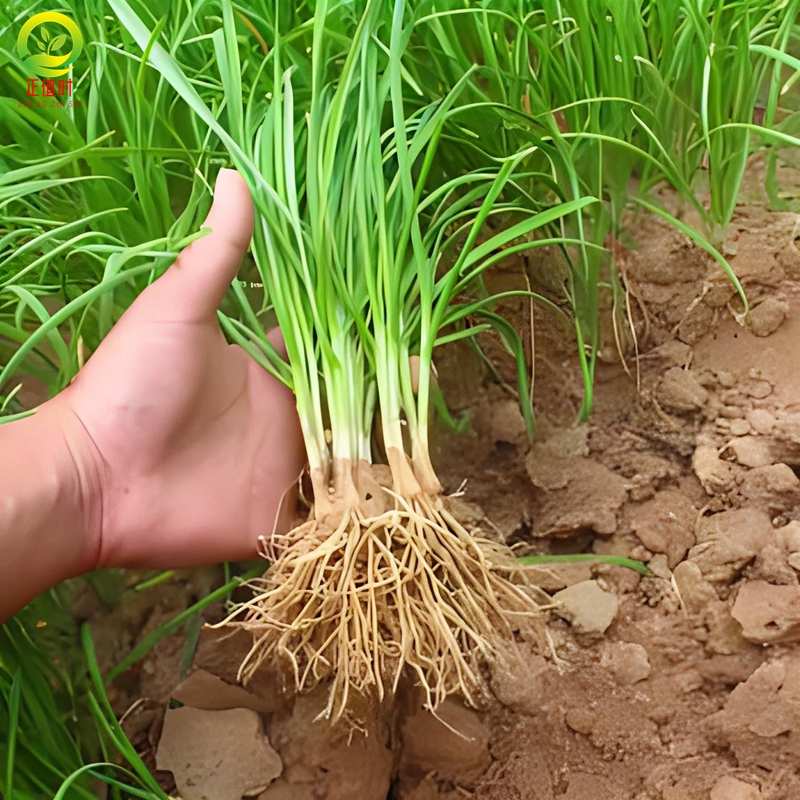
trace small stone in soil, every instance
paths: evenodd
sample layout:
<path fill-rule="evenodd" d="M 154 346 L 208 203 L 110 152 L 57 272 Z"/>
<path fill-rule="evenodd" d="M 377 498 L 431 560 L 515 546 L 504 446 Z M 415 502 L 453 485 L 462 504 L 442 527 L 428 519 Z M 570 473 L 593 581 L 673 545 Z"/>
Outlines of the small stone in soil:
<path fill-rule="evenodd" d="M 728 491 L 733 487 L 735 478 L 734 467 L 720 458 L 716 447 L 709 445 L 701 445 L 696 448 L 692 458 L 692 466 L 697 476 L 707 493 L 711 495 Z"/>
<path fill-rule="evenodd" d="M 635 643 L 619 642 L 611 644 L 604 650 L 601 663 L 613 673 L 619 683 L 623 685 L 632 685 L 648 678 L 651 671 L 651 667 L 647 651 L 642 645 Z"/>
<path fill-rule="evenodd" d="M 772 386 L 768 381 L 764 380 L 754 379 L 755 380 L 746 381 L 742 384 L 741 389 L 742 394 L 747 395 L 756 399 L 763 399 L 769 396 L 772 392 Z"/>
<path fill-rule="evenodd" d="M 735 456 L 738 463 L 744 466 L 754 468 L 767 466 L 773 463 L 770 444 L 769 441 L 759 437 L 745 437 L 731 441 L 731 449 Z"/>
<path fill-rule="evenodd" d="M 764 511 L 753 508 L 740 508 L 721 512 L 701 519 L 698 525 L 698 546 L 690 552 L 690 560 L 699 567 L 704 577 L 710 581 L 730 581 L 740 569 L 759 554 L 774 537 L 774 529 L 769 515 Z"/>
<path fill-rule="evenodd" d="M 751 427 L 750 423 L 744 419 L 732 419 L 730 422 L 730 430 L 733 435 L 738 436 L 744 436 L 750 433 Z"/>
<path fill-rule="evenodd" d="M 755 431 L 762 435 L 769 435 L 772 431 L 776 422 L 774 415 L 768 411 L 763 409 L 753 409 L 747 413 L 746 418 Z"/>
<path fill-rule="evenodd" d="M 752 469 L 743 476 L 740 486 L 740 492 L 742 497 L 754 504 L 774 510 L 787 510 L 800 502 L 800 480 L 789 465 L 781 463 Z"/>
<path fill-rule="evenodd" d="M 683 607 L 690 614 L 697 614 L 719 599 L 712 585 L 705 579 L 699 566 L 692 561 L 684 561 L 675 568 L 673 576 Z"/>
<path fill-rule="evenodd" d="M 660 404 L 666 409 L 680 413 L 686 413 L 701 410 L 708 400 L 708 391 L 701 385 L 690 371 L 677 367 L 672 367 L 665 373 L 657 390 L 657 398 Z"/>
<path fill-rule="evenodd" d="M 559 605 L 555 612 L 571 622 L 574 630 L 579 633 L 590 635 L 601 635 L 606 631 L 615 618 L 618 608 L 618 599 L 613 593 L 607 592 L 600 588 L 596 581 L 585 581 L 569 587 L 555 594 L 552 600 Z"/>
<path fill-rule="evenodd" d="M 800 521 L 792 520 L 778 529 L 778 533 L 786 549 L 791 553 L 796 553 L 800 552 Z"/>
<path fill-rule="evenodd" d="M 651 572 L 657 577 L 666 580 L 670 580 L 672 573 L 668 564 L 666 555 L 662 554 L 656 554 L 648 561 L 647 565 Z"/>
<path fill-rule="evenodd" d="M 741 587 L 732 610 L 732 616 L 742 625 L 742 635 L 751 642 L 765 644 L 800 641 L 800 585 L 774 585 L 761 581 L 749 581 Z"/>
<path fill-rule="evenodd" d="M 786 317 L 787 307 L 786 303 L 775 297 L 768 297 L 762 302 L 751 310 L 746 321 L 753 334 L 760 337 L 768 336 L 780 327 Z"/>
<path fill-rule="evenodd" d="M 740 780 L 731 776 L 724 776 L 717 781 L 711 792 L 710 800 L 761 800 L 762 795 L 758 787 Z"/>
<path fill-rule="evenodd" d="M 530 568 L 531 578 L 536 585 L 548 592 L 555 592 L 575 584 L 592 578 L 594 564 L 587 562 L 571 563 L 567 562 L 537 565 L 541 569 Z"/>
<path fill-rule="evenodd" d="M 647 548 L 654 553 L 664 553 L 667 557 L 669 566 L 673 568 L 680 562 L 687 552 L 695 543 L 694 530 L 697 511 L 692 503 L 682 492 L 672 489 L 666 489 L 655 494 L 653 498 L 644 502 L 632 511 L 631 526 L 632 530 Z"/>
<path fill-rule="evenodd" d="M 742 409 L 736 406 L 722 406 L 719 412 L 720 416 L 724 418 L 731 419 L 738 419 L 744 417 L 744 413 Z"/>

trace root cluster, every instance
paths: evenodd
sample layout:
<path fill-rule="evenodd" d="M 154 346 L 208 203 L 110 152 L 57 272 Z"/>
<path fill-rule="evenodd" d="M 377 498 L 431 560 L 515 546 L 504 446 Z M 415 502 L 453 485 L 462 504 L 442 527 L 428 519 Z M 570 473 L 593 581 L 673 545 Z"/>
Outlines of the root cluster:
<path fill-rule="evenodd" d="M 312 519 L 274 543 L 274 561 L 264 578 L 253 583 L 256 594 L 240 611 L 237 623 L 254 634 L 254 644 L 239 674 L 245 682 L 264 664 L 288 663 L 300 692 L 325 682 L 330 684 L 330 698 L 324 715 L 335 720 L 346 709 L 351 692 L 394 693 L 402 674 L 409 670 L 425 693 L 427 706 L 434 710 L 447 695 L 458 692 L 474 705 L 480 684 L 480 663 L 500 660 L 513 644 L 514 630 L 539 610 L 532 594 L 513 580 L 516 568 L 506 549 L 472 535 L 447 511 L 440 499 L 421 496 L 409 501 L 393 494 L 395 508 L 370 518 L 355 508 L 345 511 L 336 527 Z"/>

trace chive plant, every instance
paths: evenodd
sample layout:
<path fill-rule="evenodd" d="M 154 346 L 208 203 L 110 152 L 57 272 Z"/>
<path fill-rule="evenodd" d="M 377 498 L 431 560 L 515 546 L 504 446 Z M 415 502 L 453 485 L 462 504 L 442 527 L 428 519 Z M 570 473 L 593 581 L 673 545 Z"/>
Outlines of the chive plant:
<path fill-rule="evenodd" d="M 62 93 L 47 99 L 38 79 L 34 82 L 35 97 L 29 96 L 31 78 L 15 52 L 15 34 L 30 12 L 28 8 L 0 33 L 0 140 L 4 173 L 22 165 L 42 164 L 47 177 L 94 178 L 73 183 L 70 194 L 48 198 L 49 220 L 74 221 L 76 207 L 86 216 L 102 212 L 103 216 L 92 220 L 92 229 L 112 235 L 129 246 L 166 235 L 177 218 L 174 209 L 183 207 L 189 198 L 194 178 L 203 174 L 205 166 L 219 155 L 182 104 L 175 105 L 175 97 L 166 83 L 120 48 L 121 31 L 118 21 L 108 14 L 103 0 L 71 1 L 64 10 L 75 20 L 86 42 L 83 55 L 63 81 Z M 186 67 L 207 92 L 219 88 L 200 77 L 211 50 L 203 46 L 204 22 L 178 5 L 163 17 L 161 24 L 166 36 L 201 39 Z M 57 156 L 61 159 L 58 165 L 47 162 Z"/>
<path fill-rule="evenodd" d="M 163 79 L 122 48 L 123 31 L 102 0 L 66 4 L 87 41 L 83 56 L 64 80 L 65 93 L 31 106 L 24 104 L 30 78 L 16 54 L 14 36 L 31 9 L 20 9 L 0 31 L 0 371 L 0 421 L 25 412 L 18 390 L 33 378 L 49 394 L 55 394 L 71 380 L 85 355 L 92 352 L 120 314 L 169 261 L 158 255 L 196 226 L 210 202 L 211 188 L 206 176 L 226 154 L 216 149 L 216 138 L 196 120 Z M 160 28 L 176 42 L 188 38 L 197 40 L 185 67 L 206 94 L 220 89 L 201 75 L 213 51 L 198 7 L 173 6 L 160 22 Z M 127 267 L 140 267 L 143 259 L 129 249 L 136 246 L 153 257 L 152 268 L 129 273 Z M 244 44 L 260 51 L 262 46 L 253 35 Z"/>
<path fill-rule="evenodd" d="M 541 0 L 512 3 L 490 0 L 478 7 L 463 0 L 423 1 L 417 5 L 417 22 L 408 65 L 418 83 L 428 91 L 454 86 L 470 63 L 482 64 L 462 96 L 465 103 L 478 101 L 493 105 L 495 125 L 473 113 L 461 123 L 479 137 L 480 148 L 494 157 L 507 150 L 536 145 L 524 166 L 535 176 L 549 171 L 557 185 L 572 198 L 588 193 L 603 200 L 563 219 L 564 232 L 585 242 L 571 257 L 572 273 L 569 295 L 575 320 L 586 393 L 581 416 L 588 415 L 599 340 L 599 289 L 604 283 L 612 289 L 616 309 L 623 311 L 622 286 L 615 264 L 616 242 L 631 242 L 624 214 L 633 204 L 659 216 L 704 248 L 715 259 L 741 295 L 746 313 L 748 306 L 743 290 L 720 250 L 735 208 L 748 156 L 759 147 L 767 147 L 767 191 L 774 202 L 778 146 L 798 146 L 800 140 L 792 135 L 795 114 L 780 113 L 779 100 L 791 85 L 800 63 L 786 52 L 796 38 L 797 2 L 780 0 L 723 3 L 588 2 L 584 0 Z M 674 189 L 683 208 L 691 208 L 702 223 L 700 230 L 668 212 L 651 191 L 664 181 Z M 761 107 L 764 125 L 755 123 Z"/>
<path fill-rule="evenodd" d="M 590 3 L 585 0 L 541 0 L 516 3 L 488 2 L 479 9 L 458 0 L 442 3 L 422 0 L 418 9 L 420 39 L 416 46 L 430 53 L 419 79 L 452 86 L 468 63 L 482 62 L 481 81 L 473 81 L 472 94 L 526 112 L 536 125 L 546 127 L 549 136 L 570 148 L 570 161 L 586 189 L 608 201 L 610 218 L 618 229 L 627 203 L 666 180 L 701 217 L 706 235 L 716 248 L 723 243 L 739 192 L 746 160 L 756 147 L 774 144 L 798 145 L 799 141 L 784 130 L 795 127 L 779 109 L 780 98 L 792 85 L 800 62 L 786 52 L 797 40 L 796 23 L 800 4 L 795 0 L 695 4 L 635 2 Z M 705 206 L 698 198 L 707 172 L 710 200 Z"/>
<path fill-rule="evenodd" d="M 483 168 L 448 179 L 435 179 L 440 140 L 457 133 L 455 102 L 471 75 L 468 71 L 440 101 L 406 100 L 420 91 L 402 63 L 413 20 L 403 0 L 336 5 L 317 3 L 313 23 L 282 35 L 279 28 L 248 97 L 243 90 L 233 5 L 222 0 L 223 26 L 213 34 L 219 74 L 224 87 L 224 115 L 208 108 L 176 61 L 125 0 L 109 2 L 154 66 L 219 138 L 251 189 L 258 214 L 252 252 L 265 289 L 262 305 L 254 309 L 240 286 L 233 284 L 240 314 L 220 316 L 226 333 L 295 392 L 307 450 L 314 505 L 308 522 L 268 545 L 272 564 L 246 609 L 243 625 L 255 633 L 255 643 L 242 671 L 246 679 L 267 659 L 288 664 L 300 689 L 330 683 L 329 717 L 340 716 L 353 693 L 394 691 L 403 673 L 414 675 L 432 709 L 454 690 L 474 701 L 480 660 L 501 657 L 513 627 L 538 610 L 532 596 L 515 579 L 511 553 L 474 536 L 450 511 L 430 459 L 428 433 L 435 346 L 473 335 L 496 322 L 491 297 L 469 297 L 470 286 L 511 247 L 534 247 L 552 240 L 552 225 L 594 200 L 587 196 L 533 210 L 520 202 L 514 174 L 527 152 L 508 154 Z M 271 348 L 259 317 L 268 309 L 275 313 L 285 341 L 288 363 Z M 502 216 L 507 224 L 487 237 L 486 219 Z"/>

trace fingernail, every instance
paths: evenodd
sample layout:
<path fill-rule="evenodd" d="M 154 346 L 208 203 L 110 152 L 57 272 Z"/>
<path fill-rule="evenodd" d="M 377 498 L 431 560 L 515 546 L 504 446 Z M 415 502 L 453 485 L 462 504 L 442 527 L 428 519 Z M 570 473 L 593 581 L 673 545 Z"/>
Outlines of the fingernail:
<path fill-rule="evenodd" d="M 231 181 L 238 179 L 238 174 L 237 170 L 229 168 L 221 168 L 218 172 L 214 189 L 215 196 L 219 190 L 225 187 L 226 184 L 230 185 Z"/>

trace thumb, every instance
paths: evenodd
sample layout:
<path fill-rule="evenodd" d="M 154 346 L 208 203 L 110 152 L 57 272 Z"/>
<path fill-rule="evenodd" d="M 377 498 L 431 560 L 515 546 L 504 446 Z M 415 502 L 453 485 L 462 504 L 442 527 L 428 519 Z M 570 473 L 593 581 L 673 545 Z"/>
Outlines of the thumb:
<path fill-rule="evenodd" d="M 190 321 L 213 318 L 229 286 L 236 276 L 252 237 L 254 221 L 253 203 L 247 185 L 235 169 L 221 169 L 217 176 L 212 206 L 202 226 L 210 228 L 212 232 L 183 250 L 176 261 L 150 289 L 148 300 L 149 312 L 161 318 Z"/>

